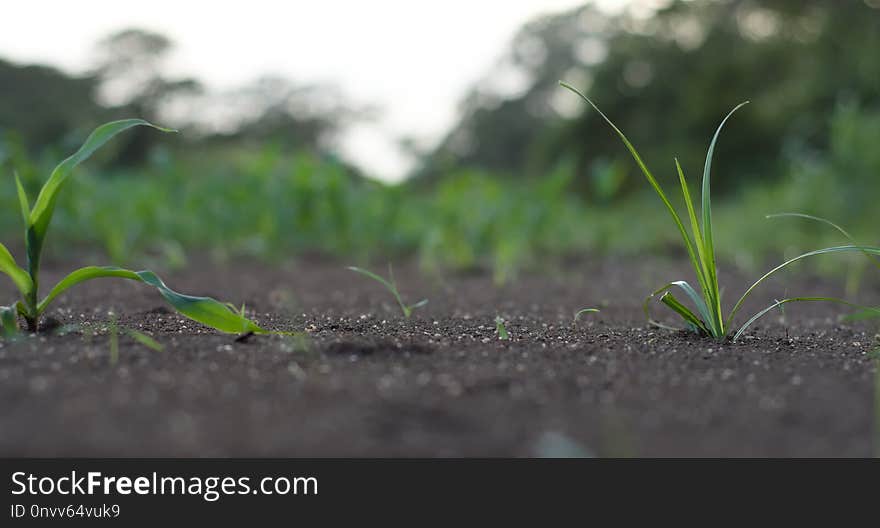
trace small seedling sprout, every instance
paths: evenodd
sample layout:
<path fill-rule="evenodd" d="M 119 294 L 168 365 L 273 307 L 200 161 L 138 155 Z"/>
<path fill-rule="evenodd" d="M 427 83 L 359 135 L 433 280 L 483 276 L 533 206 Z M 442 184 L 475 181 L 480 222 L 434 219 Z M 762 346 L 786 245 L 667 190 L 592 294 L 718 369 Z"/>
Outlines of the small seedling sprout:
<path fill-rule="evenodd" d="M 596 313 L 600 312 L 600 310 L 595 308 L 585 308 L 578 310 L 574 315 L 574 321 L 576 322 L 580 319 L 583 314 L 588 313 Z"/>
<path fill-rule="evenodd" d="M 686 281 L 672 281 L 659 288 L 645 299 L 644 309 L 650 324 L 665 328 L 672 328 L 653 320 L 650 314 L 650 304 L 652 299 L 658 296 L 661 303 L 676 312 L 690 330 L 722 340 L 726 338 L 733 324 L 734 318 L 745 300 L 759 284 L 772 275 L 792 264 L 805 258 L 830 253 L 860 251 L 866 254 L 880 255 L 880 248 L 853 245 L 824 248 L 799 255 L 772 269 L 751 285 L 739 299 L 725 319 L 722 311 L 720 290 L 718 280 L 712 220 L 710 175 L 713 152 L 722 128 L 728 119 L 747 102 L 741 103 L 731 110 L 718 126 L 709 146 L 704 166 L 701 194 L 701 220 L 698 218 L 685 176 L 677 158 L 674 162 L 687 212 L 691 230 L 689 234 L 681 218 L 662 188 L 633 145 L 620 129 L 586 96 L 570 85 L 560 81 L 561 86 L 571 91 L 588 103 L 617 134 L 646 178 L 669 212 L 682 238 L 700 287 L 700 294 Z M 734 341 L 756 320 L 771 310 L 790 302 L 819 301 L 830 301 L 853 305 L 843 300 L 826 297 L 797 297 L 779 300 L 751 317 L 733 334 Z M 674 287 L 679 288 L 693 303 L 695 310 L 684 305 L 671 293 Z"/>
<path fill-rule="evenodd" d="M 19 332 L 17 315 L 24 320 L 27 331 L 37 332 L 40 319 L 53 300 L 70 288 L 82 282 L 98 278 L 113 277 L 137 281 L 154 287 L 174 309 L 186 317 L 226 333 L 268 333 L 253 322 L 221 302 L 211 298 L 185 295 L 172 290 L 154 273 L 148 270 L 134 271 L 116 267 L 87 266 L 74 271 L 57 283 L 41 301 L 39 297 L 39 277 L 40 263 L 43 247 L 59 193 L 66 180 L 76 166 L 90 157 L 94 152 L 119 133 L 137 126 L 146 126 L 165 132 L 176 132 L 170 129 L 159 127 L 141 119 L 128 119 L 107 123 L 94 130 L 77 152 L 60 163 L 52 172 L 32 206 L 17 173 L 15 177 L 21 214 L 25 229 L 26 269 L 19 266 L 4 244 L 0 244 L 0 271 L 9 276 L 21 294 L 21 298 L 12 305 L 0 308 L 0 336 L 14 335 Z"/>
<path fill-rule="evenodd" d="M 119 359 L 119 334 L 124 334 L 129 336 L 141 345 L 154 351 L 164 351 L 164 346 L 146 334 L 130 328 L 119 325 L 118 320 L 118 315 L 114 312 L 110 312 L 108 322 L 110 357 L 110 364 L 115 365 Z"/>
<path fill-rule="evenodd" d="M 496 327 L 496 331 L 498 335 L 499 340 L 509 340 L 509 335 L 507 331 L 504 323 L 504 319 L 500 316 L 496 316 L 495 321 Z"/>
<path fill-rule="evenodd" d="M 407 305 L 403 300 L 397 288 L 393 273 L 393 268 L 389 262 L 389 279 L 386 279 L 368 270 L 353 266 L 346 267 L 350 270 L 362 274 L 382 284 L 394 297 L 406 318 L 410 317 L 413 310 L 424 306 L 428 303 L 428 299 L 424 299 L 412 305 Z"/>

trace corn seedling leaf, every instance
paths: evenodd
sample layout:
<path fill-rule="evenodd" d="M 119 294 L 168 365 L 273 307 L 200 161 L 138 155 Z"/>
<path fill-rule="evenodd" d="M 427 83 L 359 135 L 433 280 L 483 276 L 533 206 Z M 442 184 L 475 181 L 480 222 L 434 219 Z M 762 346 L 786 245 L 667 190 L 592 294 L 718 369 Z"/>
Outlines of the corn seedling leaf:
<path fill-rule="evenodd" d="M 40 315 L 56 297 L 71 287 L 82 282 L 98 278 L 112 277 L 128 279 L 148 284 L 156 288 L 169 304 L 181 314 L 191 319 L 223 332 L 235 334 L 241 334 L 249 332 L 261 334 L 268 333 L 253 322 L 223 303 L 209 297 L 200 297 L 181 294 L 167 287 L 161 279 L 151 271 L 147 270 L 137 272 L 115 267 L 101 267 L 91 266 L 78 269 L 62 279 L 38 305 L 37 310 Z"/>
<path fill-rule="evenodd" d="M 16 171 L 14 175 L 15 176 L 17 191 L 21 213 L 25 229 L 29 227 L 30 208 L 29 201 L 27 194 L 22 184 L 18 173 Z"/>
<path fill-rule="evenodd" d="M 125 119 L 104 124 L 95 129 L 88 137 L 79 150 L 56 166 L 49 178 L 43 186 L 29 215 L 27 230 L 27 248 L 29 267 L 31 276 L 35 276 L 39 268 L 39 264 L 42 247 L 54 210 L 56 200 L 59 192 L 64 182 L 75 167 L 87 159 L 99 148 L 116 135 L 128 129 L 138 126 L 148 126 L 164 132 L 176 132 L 173 130 L 157 126 L 141 119 Z"/>
<path fill-rule="evenodd" d="M 19 290 L 23 296 L 27 296 L 33 288 L 33 284 L 29 274 L 23 269 L 17 265 L 14 258 L 4 244 L 0 243 L 0 271 L 8 275 Z"/>

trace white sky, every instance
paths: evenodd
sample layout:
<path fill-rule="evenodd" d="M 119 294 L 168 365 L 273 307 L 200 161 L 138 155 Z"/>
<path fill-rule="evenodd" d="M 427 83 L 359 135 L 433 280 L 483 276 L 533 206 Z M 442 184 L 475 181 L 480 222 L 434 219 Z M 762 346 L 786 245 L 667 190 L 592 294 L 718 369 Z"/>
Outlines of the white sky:
<path fill-rule="evenodd" d="M 517 29 L 534 16 L 578 6 L 585 0 L 262 0 L 234 1 L 154 0 L 148 1 L 104 0 L 51 1 L 27 0 L 3 2 L 3 27 L 0 31 L 0 57 L 16 61 L 49 63 L 75 73 L 87 69 L 97 40 L 113 31 L 133 26 L 163 33 L 175 42 L 176 50 L 171 60 L 171 72 L 202 79 L 210 89 L 232 88 L 264 74 L 278 73 L 298 83 L 327 82 L 337 84 L 354 103 L 379 105 L 384 112 L 378 121 L 353 128 L 343 139 L 343 150 L 347 157 L 377 177 L 393 180 L 403 177 L 408 162 L 396 146 L 399 138 L 407 135 L 425 143 L 438 140 L 456 118 L 456 105 L 468 88 L 500 58 Z M 618 8 L 627 0 L 600 0 L 601 7 Z"/>

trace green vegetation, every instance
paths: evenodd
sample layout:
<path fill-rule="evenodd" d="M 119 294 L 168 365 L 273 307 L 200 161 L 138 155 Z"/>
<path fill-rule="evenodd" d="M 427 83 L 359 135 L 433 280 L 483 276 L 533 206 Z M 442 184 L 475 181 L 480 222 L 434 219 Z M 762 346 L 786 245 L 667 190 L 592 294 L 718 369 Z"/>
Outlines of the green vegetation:
<path fill-rule="evenodd" d="M 577 311 L 574 315 L 574 320 L 575 322 L 579 320 L 583 314 L 588 313 L 596 313 L 600 312 L 600 310 L 595 308 L 585 308 Z"/>
<path fill-rule="evenodd" d="M 675 230 L 663 230 L 662 215 L 669 214 L 652 206 L 656 197 L 637 192 L 623 200 L 593 205 L 571 190 L 578 183 L 574 167 L 562 164 L 543 178 L 513 181 L 506 174 L 475 170 L 456 170 L 431 187 L 412 182 L 392 186 L 363 178 L 335 159 L 307 152 L 289 153 L 271 144 L 258 148 L 229 147 L 158 153 L 144 167 L 107 167 L 106 156 L 78 169 L 77 177 L 68 181 L 72 191 L 59 196 L 53 220 L 53 240 L 42 257 L 56 262 L 101 257 L 122 268 L 142 263 L 165 270 L 184 266 L 192 255 L 221 261 L 245 256 L 275 262 L 310 253 L 357 261 L 417 258 L 425 272 L 436 273 L 476 269 L 489 270 L 502 285 L 524 271 L 548 271 L 568 256 L 667 254 L 677 243 Z M 876 242 L 880 209 L 871 206 L 871 197 L 880 195 L 880 179 L 868 177 L 880 173 L 880 152 L 869 145 L 880 129 L 880 113 L 841 104 L 826 132 L 831 135 L 832 150 L 806 155 L 794 149 L 779 180 L 743 185 L 737 197 L 712 202 L 714 238 L 737 242 L 714 247 L 719 261 L 759 272 L 770 255 L 795 256 L 808 249 L 835 245 L 841 236 L 832 230 L 818 230 L 803 222 L 778 222 L 767 228 L 766 214 L 781 210 L 804 210 L 825 217 L 842 219 L 856 240 Z M 19 171 L 24 188 L 34 197 L 41 186 L 40 175 L 53 170 L 45 156 L 31 157 L 11 143 L 0 143 L 0 175 Z M 15 184 L 0 186 L 0 233 L 5 239 L 17 233 L 21 221 Z M 851 260 L 816 260 L 812 265 L 819 272 L 850 275 L 862 267 L 864 259 L 854 254 Z M 121 199 L 126 213 L 119 214 Z"/>
<path fill-rule="evenodd" d="M 119 362 L 119 337 L 120 333 L 127 335 L 143 346 L 157 352 L 164 351 L 164 346 L 149 336 L 136 330 L 120 326 L 115 313 L 111 313 L 110 318 L 107 324 L 109 335 L 109 346 L 110 350 L 109 357 L 111 366 Z"/>
<path fill-rule="evenodd" d="M 720 335 L 732 330 L 732 313 L 724 320 L 716 267 L 729 266 L 751 272 L 763 271 L 767 257 L 782 255 L 793 265 L 806 250 L 834 247 L 840 258 L 810 260 L 811 270 L 846 275 L 848 297 L 857 293 L 868 262 L 853 249 L 837 245 L 840 230 L 820 230 L 805 222 L 775 222 L 769 229 L 764 216 L 777 210 L 802 211 L 846 225 L 850 246 L 878 246 L 880 150 L 874 146 L 880 134 L 880 63 L 862 51 L 880 43 L 876 1 L 832 5 L 823 1 L 724 0 L 716 2 L 669 2 L 646 18 L 586 5 L 535 19 L 522 27 L 488 79 L 520 78 L 518 89 L 478 81 L 461 103 L 459 119 L 437 145 L 410 143 L 415 163 L 412 180 L 391 186 L 370 179 L 338 157 L 334 135 L 365 115 L 331 87 L 300 85 L 278 78 L 257 79 L 228 93 L 214 93 L 195 78 L 178 76 L 165 68 L 174 43 L 163 35 L 131 27 L 108 36 L 95 47 L 94 70 L 76 77 L 50 67 L 0 62 L 0 175 L 20 174 L 20 185 L 0 185 L 0 235 L 5 239 L 19 230 L 21 208 L 30 229 L 30 203 L 21 195 L 37 196 L 60 153 L 75 149 L 95 124 L 129 114 L 156 120 L 183 102 L 194 114 L 178 118 L 188 143 L 178 149 L 162 143 L 149 127 L 139 127 L 101 150 L 103 155 L 78 171 L 74 192 L 59 194 L 53 206 L 53 245 L 25 242 L 8 249 L 36 254 L 34 273 L 41 259 L 60 263 L 100 257 L 124 269 L 139 261 L 158 271 L 184 267 L 190 257 L 220 261 L 242 257 L 278 262 L 314 254 L 360 263 L 384 259 L 415 259 L 426 273 L 490 271 L 498 284 L 509 284 L 524 272 L 552 273 L 578 259 L 657 254 L 675 257 L 683 236 L 698 280 L 690 290 L 701 300 L 686 308 L 669 292 L 686 284 L 671 283 L 656 296 L 698 330 Z M 558 78 L 577 79 L 632 136 L 651 138 L 639 154 L 646 163 L 675 151 L 683 168 L 705 163 L 701 204 L 693 204 L 682 172 L 655 173 L 656 189 L 648 189 L 602 118 L 557 88 Z M 22 301 L 0 309 L 1 332 L 15 333 L 19 317 L 34 320 L 42 314 L 30 262 L 22 271 L 6 250 L 1 260 L 23 294 Z M 712 178 L 713 199 L 709 208 L 709 161 L 701 135 L 743 95 L 755 103 L 711 150 L 726 162 Z M 226 106 L 232 100 L 253 111 L 219 129 L 197 109 Z M 157 279 L 114 268 L 94 268 L 90 273 L 117 273 L 132 280 L 150 280 L 163 294 L 172 295 Z M 128 100 L 106 101 L 97 96 L 119 82 L 132 84 Z M 653 206 L 659 191 L 676 218 L 679 230 L 664 229 L 664 211 Z M 682 196 L 664 195 L 660 186 L 682 185 Z"/>
<path fill-rule="evenodd" d="M 383 285 L 393 296 L 397 302 L 406 318 L 410 317 L 413 310 L 424 306 L 428 303 L 428 299 L 424 299 L 411 305 L 405 304 L 399 293 L 394 279 L 392 266 L 389 262 L 388 271 L 389 277 L 387 280 L 380 276 L 368 270 L 362 268 L 351 266 L 346 269 L 359 273 L 368 277 Z"/>
<path fill-rule="evenodd" d="M 495 318 L 496 332 L 498 336 L 499 340 L 509 340 L 509 335 L 506 329 L 504 319 L 500 316 L 496 316 Z"/>
<path fill-rule="evenodd" d="M 117 134 L 137 126 L 146 126 L 168 132 L 172 130 L 158 127 L 140 119 L 129 119 L 107 123 L 97 128 L 86 140 L 78 151 L 57 165 L 44 185 L 32 207 L 20 179 L 16 178 L 19 205 L 25 228 L 25 248 L 27 256 L 27 269 L 20 268 L 6 246 L 0 244 L 0 270 L 11 278 L 21 295 L 21 300 L 0 310 L 0 334 L 11 335 L 17 331 L 17 314 L 25 320 L 27 331 L 36 332 L 39 326 L 39 319 L 53 300 L 68 289 L 84 281 L 105 277 L 116 277 L 137 281 L 151 285 L 180 313 L 194 320 L 228 333 L 264 332 L 257 325 L 226 305 L 210 298 L 184 295 L 171 290 L 151 271 L 135 271 L 114 267 L 85 267 L 74 271 L 58 282 L 42 300 L 38 300 L 40 263 L 43 247 L 59 193 L 68 177 L 75 167 L 87 159 L 98 149 Z"/>
<path fill-rule="evenodd" d="M 479 269 L 491 271 L 500 285 L 515 279 L 522 271 L 548 271 L 568 256 L 667 254 L 677 244 L 675 231 L 663 229 L 662 211 L 652 206 L 656 197 L 640 191 L 607 203 L 593 203 L 574 190 L 580 183 L 575 165 L 563 163 L 538 179 L 513 180 L 507 173 L 470 169 L 455 170 L 431 186 L 414 182 L 392 185 L 365 179 L 334 158 L 309 152 L 288 152 L 273 143 L 257 147 L 230 146 L 158 151 L 147 165 L 132 167 L 108 167 L 106 156 L 78 169 L 77 178 L 68 182 L 75 191 L 59 196 L 53 223 L 54 240 L 43 256 L 56 262 L 77 258 L 104 258 L 123 268 L 142 262 L 163 269 L 182 267 L 191 255 L 222 260 L 246 256 L 275 262 L 310 253 L 360 262 L 416 257 L 427 273 Z M 876 242 L 880 211 L 870 201 L 880 193 L 880 152 L 870 142 L 880 134 L 880 110 L 840 103 L 822 135 L 829 137 L 830 149 L 806 151 L 793 147 L 782 152 L 782 175 L 774 181 L 743 184 L 735 197 L 712 201 L 714 238 L 737 242 L 714 247 L 719 261 L 755 272 L 761 271 L 770 255 L 794 256 L 810 249 L 838 244 L 839 233 L 796 222 L 777 222 L 769 229 L 764 216 L 779 210 L 808 211 L 822 217 L 840 219 L 857 240 Z M 48 155 L 32 157 L 13 143 L 0 141 L 0 175 L 19 171 L 24 188 L 33 196 L 40 190 L 40 175 L 52 170 Z M 19 230 L 20 218 L 15 185 L 0 185 L 0 235 L 7 238 Z M 812 265 L 819 272 L 851 275 L 866 263 L 856 254 L 849 260 L 816 260 Z M 119 215 L 119 199 L 124 196 L 125 215 Z M 725 165 L 719 177 L 735 174 Z"/>
<path fill-rule="evenodd" d="M 723 313 L 717 271 L 711 204 L 711 162 L 716 143 L 722 128 L 731 115 L 746 103 L 741 103 L 728 113 L 716 130 L 708 149 L 704 166 L 702 185 L 701 221 L 698 219 L 685 176 L 676 158 L 675 163 L 691 229 L 691 235 L 689 235 L 681 218 L 660 185 L 628 138 L 589 98 L 568 84 L 561 82 L 562 86 L 580 97 L 596 110 L 620 138 L 644 175 L 664 204 L 671 216 L 683 241 L 701 289 L 699 294 L 688 282 L 680 280 L 669 282 L 652 293 L 645 301 L 645 312 L 652 324 L 662 327 L 666 326 L 651 319 L 649 309 L 651 299 L 660 294 L 659 300 L 682 318 L 688 327 L 697 332 L 719 339 L 725 339 L 732 328 L 733 319 L 745 300 L 757 286 L 773 274 L 794 263 L 810 256 L 849 251 L 860 251 L 866 254 L 880 254 L 880 248 L 862 247 L 854 245 L 831 247 L 805 253 L 787 261 L 768 272 L 750 286 L 736 303 L 726 319 Z M 826 297 L 797 297 L 777 301 L 772 305 L 754 315 L 735 332 L 734 340 L 755 321 L 769 311 L 786 303 L 798 301 L 832 301 L 855 305 L 838 299 Z M 677 299 L 671 292 L 672 287 L 679 287 L 693 303 L 696 308 L 696 313 Z"/>

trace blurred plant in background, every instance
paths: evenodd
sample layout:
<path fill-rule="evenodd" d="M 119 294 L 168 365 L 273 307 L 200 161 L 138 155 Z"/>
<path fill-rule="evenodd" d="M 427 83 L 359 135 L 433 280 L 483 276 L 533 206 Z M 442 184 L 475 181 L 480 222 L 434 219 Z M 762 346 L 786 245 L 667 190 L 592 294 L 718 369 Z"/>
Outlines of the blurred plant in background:
<path fill-rule="evenodd" d="M 59 155 L 79 143 L 97 122 L 143 111 L 182 128 L 181 137 L 158 148 L 134 135 L 86 167 L 59 202 L 50 252 L 95 251 L 107 254 L 117 265 L 151 256 L 166 266 L 180 265 L 195 252 L 223 259 L 244 256 L 278 261 L 306 254 L 330 255 L 362 263 L 415 257 L 427 271 L 487 269 L 502 283 L 525 269 L 544 269 L 570 254 L 665 252 L 678 245 L 630 163 L 596 115 L 565 104 L 556 85 L 561 78 L 586 86 L 637 144 L 662 183 L 677 184 L 671 153 L 677 153 L 686 172 L 697 172 L 717 118 L 736 102 L 749 98 L 754 104 L 715 153 L 726 161 L 713 180 L 716 237 L 742 243 L 719 248 L 719 259 L 756 268 L 762 259 L 840 243 L 834 232 L 806 222 L 776 222 L 768 228 L 766 213 L 796 211 L 834 219 L 865 244 L 878 244 L 880 183 L 880 60 L 880 4 L 875 0 L 828 2 L 817 0 L 669 0 L 653 10 L 608 14 L 592 4 L 532 20 L 521 29 L 497 65 L 463 98 L 459 119 L 435 148 L 416 149 L 419 162 L 411 180 L 394 186 L 369 179 L 338 156 L 335 135 L 356 120 L 369 118 L 370 110 L 347 103 L 339 90 L 267 77 L 225 93 L 203 93 L 197 79 L 178 78 L 163 70 L 163 58 L 173 44 L 164 36 L 140 30 L 122 30 L 101 41 L 92 72 L 75 78 L 53 68 L 0 63 L 0 181 L 0 235 L 19 228 L 12 170 L 17 170 L 31 195 Z M 855 255 L 848 272 L 855 278 L 861 261 Z M 124 196 L 125 215 L 117 213 Z"/>

